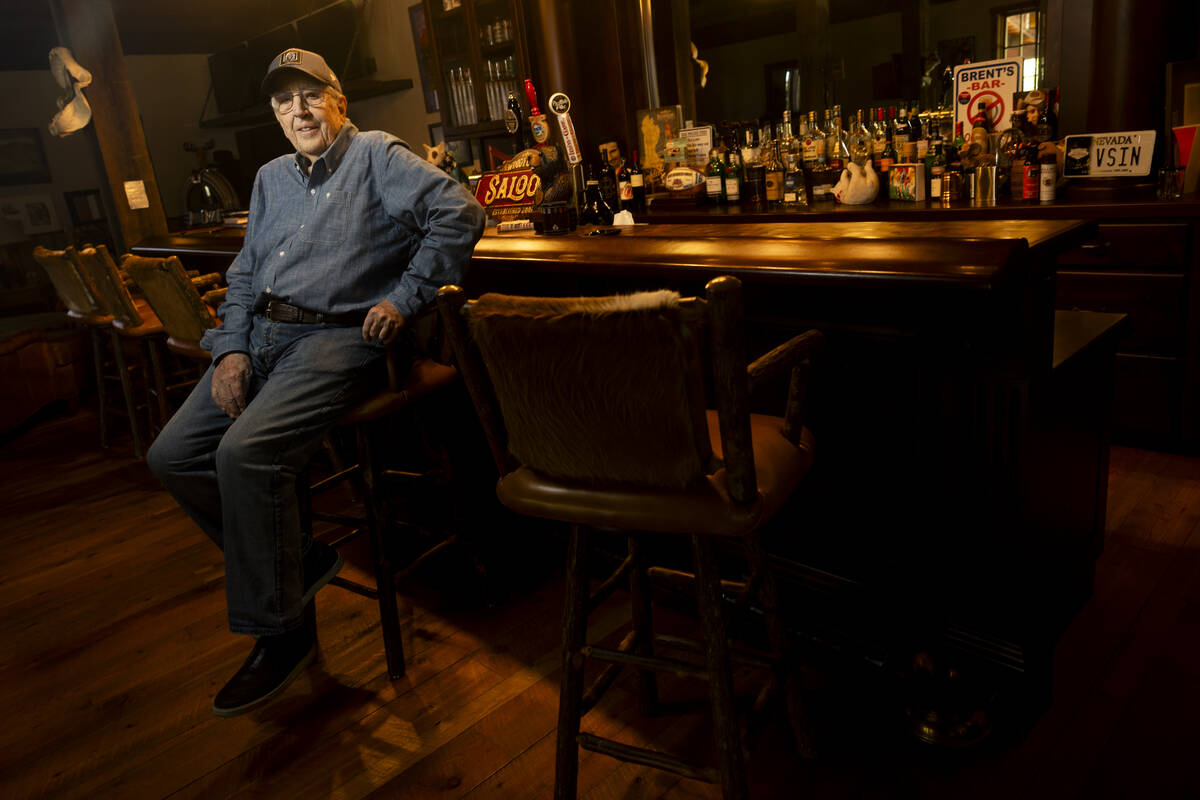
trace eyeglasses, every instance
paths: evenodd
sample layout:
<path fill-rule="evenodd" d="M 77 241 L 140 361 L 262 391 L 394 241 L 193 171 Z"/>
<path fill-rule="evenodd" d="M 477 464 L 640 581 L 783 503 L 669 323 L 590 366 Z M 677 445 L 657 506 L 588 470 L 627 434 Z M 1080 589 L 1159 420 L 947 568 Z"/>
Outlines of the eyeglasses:
<path fill-rule="evenodd" d="M 324 89 L 306 89 L 295 92 L 289 92 L 283 91 L 275 93 L 271 96 L 271 105 L 277 113 L 286 114 L 292 111 L 296 96 L 300 97 L 305 105 L 309 107 L 320 107 L 324 106 L 329 95 Z"/>

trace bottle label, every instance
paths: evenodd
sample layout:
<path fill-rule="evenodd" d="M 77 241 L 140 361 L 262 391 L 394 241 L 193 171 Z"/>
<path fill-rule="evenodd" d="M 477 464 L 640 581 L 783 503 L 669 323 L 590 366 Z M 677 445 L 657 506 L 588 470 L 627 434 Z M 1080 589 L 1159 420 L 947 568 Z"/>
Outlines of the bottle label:
<path fill-rule="evenodd" d="M 885 157 L 880 159 L 880 172 L 888 172 L 891 168 L 894 162 L 894 159 Z"/>
<path fill-rule="evenodd" d="M 1040 171 L 1039 200 L 1042 202 L 1052 202 L 1056 199 L 1055 195 L 1056 189 L 1056 164 L 1042 164 Z"/>
<path fill-rule="evenodd" d="M 621 180 L 618 185 L 619 191 L 619 199 L 623 202 L 632 200 L 633 194 L 633 188 L 631 182 L 627 180 Z"/>
<path fill-rule="evenodd" d="M 630 183 L 633 188 L 644 187 L 644 176 L 641 172 L 630 175 Z"/>
<path fill-rule="evenodd" d="M 1038 165 L 1025 165 L 1023 169 L 1022 194 L 1022 200 L 1038 200 L 1040 189 L 1040 170 Z"/>
<path fill-rule="evenodd" d="M 767 171 L 765 179 L 765 193 L 767 201 L 777 201 L 781 200 L 783 191 L 783 176 L 781 172 L 775 171 Z"/>
<path fill-rule="evenodd" d="M 936 174 L 931 177 L 930 184 L 930 196 L 934 198 L 940 197 L 942 193 L 942 174 Z"/>
<path fill-rule="evenodd" d="M 722 192 L 722 177 L 718 175 L 716 176 L 711 176 L 706 178 L 706 191 L 709 197 L 719 197 Z"/>
<path fill-rule="evenodd" d="M 737 202 L 740 198 L 740 180 L 736 177 L 731 177 L 727 176 L 725 180 L 725 186 L 727 199 L 731 202 Z"/>

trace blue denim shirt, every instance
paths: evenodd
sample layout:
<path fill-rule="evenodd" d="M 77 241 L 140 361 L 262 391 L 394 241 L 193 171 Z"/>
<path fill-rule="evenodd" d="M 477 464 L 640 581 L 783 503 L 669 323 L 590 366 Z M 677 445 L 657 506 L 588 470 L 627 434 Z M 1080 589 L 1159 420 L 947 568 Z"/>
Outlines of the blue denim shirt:
<path fill-rule="evenodd" d="M 364 313 L 386 298 L 407 318 L 424 308 L 443 284 L 461 283 L 472 252 L 486 224 L 483 209 L 469 193 L 439 169 L 412 153 L 405 142 L 382 131 L 360 131 L 348 120 L 331 146 L 312 163 L 310 175 L 305 175 L 301 154 L 283 156 L 260 167 L 255 180 L 243 247 L 226 273 L 228 294 L 218 313 L 224 324 L 206 332 L 200 343 L 217 359 L 232 351 L 248 352 L 254 302 L 260 294 L 324 314 Z"/>

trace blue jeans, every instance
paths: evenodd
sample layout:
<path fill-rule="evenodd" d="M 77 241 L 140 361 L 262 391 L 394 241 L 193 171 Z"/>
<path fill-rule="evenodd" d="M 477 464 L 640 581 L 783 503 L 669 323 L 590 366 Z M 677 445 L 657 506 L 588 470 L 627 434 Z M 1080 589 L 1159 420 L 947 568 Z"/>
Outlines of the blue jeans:
<path fill-rule="evenodd" d="M 334 423 L 380 383 L 386 350 L 380 343 L 363 341 L 360 327 L 274 323 L 256 315 L 250 337 L 252 372 L 246 408 L 235 421 L 219 409 L 211 397 L 212 366 L 162 431 L 147 454 L 147 464 L 181 506 L 224 551 L 229 625 L 232 632 L 259 636 L 283 633 L 302 624 L 303 554 L 310 541 L 302 541 L 295 480 Z"/>

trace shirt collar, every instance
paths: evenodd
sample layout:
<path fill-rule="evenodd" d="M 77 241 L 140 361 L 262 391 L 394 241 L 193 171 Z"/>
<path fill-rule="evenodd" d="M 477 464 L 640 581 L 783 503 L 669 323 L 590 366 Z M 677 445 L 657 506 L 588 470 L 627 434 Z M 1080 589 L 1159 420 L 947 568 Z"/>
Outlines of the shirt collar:
<path fill-rule="evenodd" d="M 295 161 L 302 174 L 311 174 L 310 166 L 315 166 L 316 162 L 325 161 L 326 174 L 332 174 L 343 159 L 353 137 L 358 131 L 357 127 L 347 119 L 333 143 L 319 156 L 315 160 L 311 160 L 299 152 L 295 153 Z"/>

